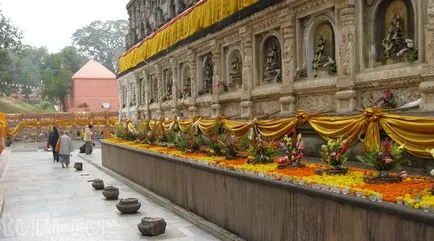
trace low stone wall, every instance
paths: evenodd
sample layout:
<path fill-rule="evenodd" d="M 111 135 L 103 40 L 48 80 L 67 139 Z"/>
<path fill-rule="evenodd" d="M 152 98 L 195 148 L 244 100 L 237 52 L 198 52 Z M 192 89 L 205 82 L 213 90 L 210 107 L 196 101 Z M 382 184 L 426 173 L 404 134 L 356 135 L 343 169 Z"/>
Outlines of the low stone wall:
<path fill-rule="evenodd" d="M 405 241 L 434 240 L 434 215 L 388 203 L 376 203 L 363 199 L 317 190 L 302 186 L 221 169 L 159 154 L 109 143 L 102 141 L 102 161 L 104 166 L 114 171 L 181 206 L 234 233 L 247 240 L 253 240 L 336 241 Z"/>

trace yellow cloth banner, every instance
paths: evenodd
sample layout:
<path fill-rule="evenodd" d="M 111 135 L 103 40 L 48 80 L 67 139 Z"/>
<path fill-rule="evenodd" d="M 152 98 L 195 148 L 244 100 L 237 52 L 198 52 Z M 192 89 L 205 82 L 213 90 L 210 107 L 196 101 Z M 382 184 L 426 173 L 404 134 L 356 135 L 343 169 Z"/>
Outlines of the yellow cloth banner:
<path fill-rule="evenodd" d="M 341 116 L 335 117 L 323 116 L 316 114 L 308 114 L 301 111 L 294 117 L 272 120 L 260 120 L 254 119 L 247 121 L 238 121 L 226 119 L 223 116 L 213 120 L 196 117 L 190 120 L 180 120 L 176 118 L 173 120 L 164 120 L 162 127 L 167 132 L 171 131 L 174 124 L 177 124 L 182 132 L 190 131 L 193 125 L 197 125 L 203 134 L 209 134 L 214 127 L 219 123 L 227 130 L 231 132 L 238 138 L 244 136 L 253 128 L 255 134 L 259 134 L 272 140 L 279 140 L 289 133 L 291 129 L 295 127 L 299 124 L 307 123 L 321 136 L 325 139 L 343 137 L 354 143 L 358 142 L 360 136 L 364 134 L 364 141 L 365 149 L 369 150 L 380 145 L 380 129 L 383 129 L 391 139 L 400 144 L 405 145 L 405 149 L 411 154 L 423 158 L 432 158 L 431 154 L 425 150 L 434 148 L 434 118 L 409 116 L 405 116 L 384 112 L 380 109 L 374 108 L 368 108 L 363 113 L 353 116 Z M 150 128 L 153 128 L 158 122 L 150 121 Z"/>
<path fill-rule="evenodd" d="M 27 128 L 36 128 L 56 126 L 58 127 L 65 128 L 73 126 L 81 127 L 90 124 L 97 126 L 105 126 L 104 133 L 104 138 L 110 138 L 110 126 L 114 126 L 118 124 L 117 116 L 111 116 L 111 113 L 107 112 L 91 113 L 80 114 L 76 113 L 58 114 L 53 114 L 49 117 L 44 116 L 44 114 L 16 114 L 13 118 L 12 122 L 17 123 L 13 129 L 9 128 L 7 116 L 3 113 L 0 112 L 0 135 L 5 139 L 7 135 L 14 136 L 21 130 Z"/>
<path fill-rule="evenodd" d="M 204 0 L 177 17 L 130 49 L 119 58 L 119 73 L 125 72 L 129 69 L 134 67 L 163 50 L 168 48 L 199 31 L 212 25 L 253 4 L 259 0 Z"/>

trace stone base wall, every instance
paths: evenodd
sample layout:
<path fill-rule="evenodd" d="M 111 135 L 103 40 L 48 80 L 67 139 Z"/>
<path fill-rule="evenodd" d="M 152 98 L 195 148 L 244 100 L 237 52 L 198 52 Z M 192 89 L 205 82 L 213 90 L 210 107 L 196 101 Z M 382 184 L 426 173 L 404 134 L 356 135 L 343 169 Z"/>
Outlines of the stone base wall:
<path fill-rule="evenodd" d="M 104 166 L 118 173 L 182 207 L 234 233 L 247 240 L 256 241 L 270 240 L 307 241 L 317 240 L 326 241 L 346 240 L 363 241 L 379 240 L 386 241 L 407 241 L 434 240 L 434 217 L 419 210 L 414 210 L 392 204 L 378 203 L 363 199 L 315 190 L 302 186 L 215 168 L 132 148 L 102 142 L 102 160 Z"/>

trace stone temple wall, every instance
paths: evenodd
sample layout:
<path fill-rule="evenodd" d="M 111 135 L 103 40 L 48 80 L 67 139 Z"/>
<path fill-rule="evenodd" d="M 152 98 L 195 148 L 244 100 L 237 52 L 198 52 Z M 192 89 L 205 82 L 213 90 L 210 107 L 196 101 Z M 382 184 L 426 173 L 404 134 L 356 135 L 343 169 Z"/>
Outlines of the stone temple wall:
<path fill-rule="evenodd" d="M 121 115 L 132 119 L 145 118 L 157 118 L 161 115 L 171 118 L 175 114 L 186 118 L 197 114 L 207 117 L 223 115 L 235 118 L 247 118 L 253 116 L 292 116 L 299 108 L 309 112 L 347 113 L 373 105 L 384 96 L 388 88 L 394 94 L 397 107 L 410 103 L 415 103 L 413 111 L 427 112 L 434 111 L 434 0 L 288 0 L 276 1 L 274 5 L 262 8 L 258 7 L 256 12 L 242 18 L 230 18 L 231 23 L 222 29 L 180 45 L 157 58 L 152 58 L 144 66 L 119 75 Z M 159 4 L 173 4 L 164 1 L 131 1 L 128 6 L 131 18 L 136 2 L 155 2 Z M 146 35 L 142 33 L 136 40 Z M 139 11 L 134 17 L 141 16 Z M 258 6 L 264 1 L 258 1 Z"/>

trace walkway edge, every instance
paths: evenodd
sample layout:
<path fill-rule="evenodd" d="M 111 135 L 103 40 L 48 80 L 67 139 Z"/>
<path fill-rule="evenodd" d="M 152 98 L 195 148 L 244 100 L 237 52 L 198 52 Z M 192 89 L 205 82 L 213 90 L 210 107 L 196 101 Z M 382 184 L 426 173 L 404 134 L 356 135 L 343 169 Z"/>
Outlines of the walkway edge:
<path fill-rule="evenodd" d="M 2 195 L 0 195 L 0 218 L 2 216 L 3 208 L 4 200 L 4 196 Z"/>
<path fill-rule="evenodd" d="M 226 241 L 243 241 L 245 240 L 236 235 L 222 228 L 215 224 L 208 221 L 192 212 L 188 211 L 172 202 L 164 197 L 160 196 L 138 184 L 132 181 L 109 169 L 99 165 L 95 163 L 90 159 L 83 155 L 79 154 L 77 155 L 83 160 L 116 179 L 120 181 L 134 190 L 144 195 L 157 203 L 167 209 L 182 217 L 183 218 L 219 239 Z"/>

